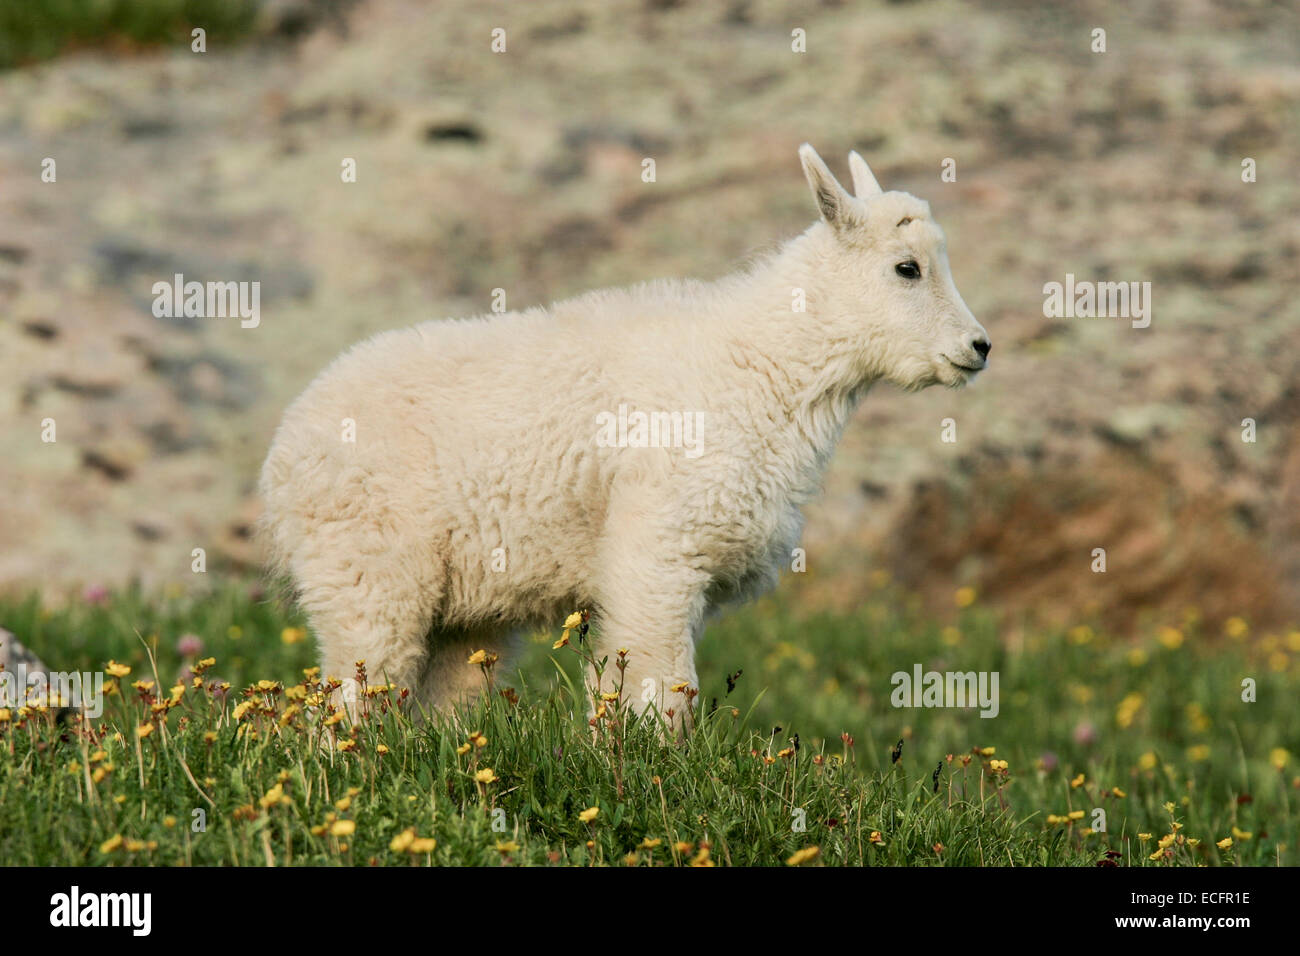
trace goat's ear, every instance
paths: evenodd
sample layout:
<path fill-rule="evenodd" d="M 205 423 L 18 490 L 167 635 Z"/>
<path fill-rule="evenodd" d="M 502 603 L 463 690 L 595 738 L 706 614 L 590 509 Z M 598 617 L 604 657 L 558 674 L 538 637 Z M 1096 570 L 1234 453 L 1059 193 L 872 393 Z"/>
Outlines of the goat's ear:
<path fill-rule="evenodd" d="M 855 195 L 859 199 L 866 199 L 872 196 L 880 194 L 882 190 L 866 162 L 857 151 L 851 151 L 849 155 L 849 164 L 852 175 Z"/>
<path fill-rule="evenodd" d="M 805 143 L 798 150 L 804 172 L 823 220 L 829 225 L 838 230 L 856 218 L 855 213 L 856 201 L 843 188 L 811 145 Z"/>

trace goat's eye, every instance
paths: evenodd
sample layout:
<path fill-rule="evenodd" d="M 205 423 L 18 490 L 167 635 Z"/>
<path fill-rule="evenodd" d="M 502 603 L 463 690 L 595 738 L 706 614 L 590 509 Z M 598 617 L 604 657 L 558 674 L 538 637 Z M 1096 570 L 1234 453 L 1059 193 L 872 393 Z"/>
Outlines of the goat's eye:
<path fill-rule="evenodd" d="M 895 268 L 896 273 L 900 276 L 907 279 L 917 279 L 921 277 L 921 271 L 919 266 L 915 260 L 910 259 L 905 261 L 898 263 Z"/>

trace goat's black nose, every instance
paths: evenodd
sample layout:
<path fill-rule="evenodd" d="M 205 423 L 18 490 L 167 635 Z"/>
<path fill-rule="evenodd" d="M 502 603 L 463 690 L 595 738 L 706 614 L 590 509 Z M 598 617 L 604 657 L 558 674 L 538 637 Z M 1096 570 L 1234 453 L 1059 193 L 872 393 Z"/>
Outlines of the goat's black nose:
<path fill-rule="evenodd" d="M 972 344 L 974 349 L 978 352 L 981 357 L 986 359 L 991 349 L 991 342 L 986 339 L 977 339 Z"/>

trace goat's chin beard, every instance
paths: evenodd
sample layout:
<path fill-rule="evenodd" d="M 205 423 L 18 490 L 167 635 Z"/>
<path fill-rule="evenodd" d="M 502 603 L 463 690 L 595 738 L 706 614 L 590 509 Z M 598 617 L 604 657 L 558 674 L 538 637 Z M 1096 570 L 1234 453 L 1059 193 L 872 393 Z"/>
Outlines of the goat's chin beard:
<path fill-rule="evenodd" d="M 975 370 L 966 370 L 945 361 L 941 364 L 927 366 L 917 369 L 915 374 L 908 377 L 896 376 L 889 376 L 888 380 L 905 391 L 912 392 L 919 391 L 934 385 L 941 385 L 950 389 L 962 389 L 979 373 Z"/>
<path fill-rule="evenodd" d="M 907 392 L 913 392 L 922 390 L 931 386 L 941 384 L 950 387 L 959 387 L 964 383 L 953 382 L 947 371 L 932 365 L 919 363 L 914 369 L 910 370 L 912 374 L 905 376 L 887 376 L 888 381 Z"/>
<path fill-rule="evenodd" d="M 971 370 L 962 368 L 946 361 L 936 372 L 936 380 L 948 388 L 953 389 L 959 389 L 964 387 L 978 375 L 980 370 Z"/>

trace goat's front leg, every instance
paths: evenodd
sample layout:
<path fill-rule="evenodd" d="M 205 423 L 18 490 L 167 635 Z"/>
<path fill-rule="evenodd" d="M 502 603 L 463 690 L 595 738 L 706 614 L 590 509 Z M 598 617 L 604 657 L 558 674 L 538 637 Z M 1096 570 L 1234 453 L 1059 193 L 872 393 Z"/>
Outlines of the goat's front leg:
<path fill-rule="evenodd" d="M 607 555 L 602 582 L 598 590 L 597 633 L 594 651 L 596 660 L 606 659 L 598 687 L 602 694 L 620 694 L 624 705 L 638 713 L 655 712 L 675 731 L 689 730 L 691 705 L 699 687 L 693 654 L 705 617 L 707 576 L 680 560 L 653 557 L 632 540 L 624 542 L 618 555 Z"/>

